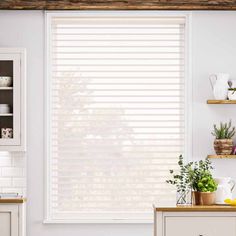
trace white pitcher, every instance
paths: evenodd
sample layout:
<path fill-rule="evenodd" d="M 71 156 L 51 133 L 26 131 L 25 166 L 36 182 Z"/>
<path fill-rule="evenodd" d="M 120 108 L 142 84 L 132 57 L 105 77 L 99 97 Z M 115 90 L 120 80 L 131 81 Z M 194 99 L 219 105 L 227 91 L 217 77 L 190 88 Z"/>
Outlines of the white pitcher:
<path fill-rule="evenodd" d="M 223 100 L 227 99 L 228 90 L 229 86 L 228 84 L 229 78 L 229 74 L 224 73 L 220 73 L 218 74 L 214 74 L 209 77 L 212 87 L 214 96 L 216 100 Z"/>
<path fill-rule="evenodd" d="M 220 178 L 215 178 L 215 180 L 217 183 L 218 184 L 216 192 L 215 201 L 216 204 L 225 204 L 224 200 L 227 199 L 232 199 L 232 192 L 234 188 L 235 184 L 235 182 L 229 177 L 218 177 Z"/>

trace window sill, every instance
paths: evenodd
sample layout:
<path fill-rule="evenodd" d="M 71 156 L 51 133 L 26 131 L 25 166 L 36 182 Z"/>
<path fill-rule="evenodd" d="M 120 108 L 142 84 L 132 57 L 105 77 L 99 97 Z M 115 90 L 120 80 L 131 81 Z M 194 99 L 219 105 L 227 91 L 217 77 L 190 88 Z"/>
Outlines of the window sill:
<path fill-rule="evenodd" d="M 45 219 L 43 222 L 43 224 L 91 224 L 89 223 L 94 224 L 152 224 L 154 220 L 150 219 L 69 219 L 71 220 L 61 219 L 55 220 L 49 219 Z"/>

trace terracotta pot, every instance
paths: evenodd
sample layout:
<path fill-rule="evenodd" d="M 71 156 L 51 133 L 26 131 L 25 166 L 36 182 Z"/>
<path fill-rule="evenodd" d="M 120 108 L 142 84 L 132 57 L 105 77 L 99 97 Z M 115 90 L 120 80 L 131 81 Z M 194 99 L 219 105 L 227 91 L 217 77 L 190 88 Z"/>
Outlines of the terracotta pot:
<path fill-rule="evenodd" d="M 215 192 L 201 192 L 193 191 L 193 204 L 196 205 L 214 205 L 215 203 Z"/>
<path fill-rule="evenodd" d="M 193 205 L 200 205 L 200 192 L 194 191 L 192 191 L 192 201 Z"/>
<path fill-rule="evenodd" d="M 232 153 L 233 145 L 233 140 L 231 139 L 215 139 L 214 144 L 214 148 L 217 155 L 230 155 Z"/>

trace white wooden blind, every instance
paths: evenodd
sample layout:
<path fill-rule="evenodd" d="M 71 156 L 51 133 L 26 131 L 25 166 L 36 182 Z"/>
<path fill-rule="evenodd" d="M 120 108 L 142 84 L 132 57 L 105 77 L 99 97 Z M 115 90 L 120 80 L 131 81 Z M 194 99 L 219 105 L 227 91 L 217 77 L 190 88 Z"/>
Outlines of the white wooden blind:
<path fill-rule="evenodd" d="M 49 218 L 56 219 L 143 219 L 151 216 L 152 203 L 162 199 L 175 199 L 175 193 L 172 188 L 165 183 L 170 168 L 176 169 L 178 155 L 184 152 L 184 135 L 185 131 L 184 100 L 185 25 L 184 17 L 177 17 L 109 16 L 78 16 L 70 17 L 54 15 L 49 22 L 50 36 L 49 45 L 49 106 Z"/>

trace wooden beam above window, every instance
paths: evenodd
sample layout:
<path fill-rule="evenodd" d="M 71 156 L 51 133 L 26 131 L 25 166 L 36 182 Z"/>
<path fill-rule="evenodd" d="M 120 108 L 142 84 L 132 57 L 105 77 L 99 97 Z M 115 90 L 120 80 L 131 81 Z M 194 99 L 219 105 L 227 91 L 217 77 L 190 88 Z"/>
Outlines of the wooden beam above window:
<path fill-rule="evenodd" d="M 236 10 L 236 0 L 216 0 L 212 1 L 200 0 L 0 0 L 0 9 L 11 10 L 75 10 Z"/>

